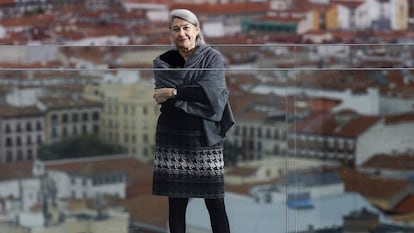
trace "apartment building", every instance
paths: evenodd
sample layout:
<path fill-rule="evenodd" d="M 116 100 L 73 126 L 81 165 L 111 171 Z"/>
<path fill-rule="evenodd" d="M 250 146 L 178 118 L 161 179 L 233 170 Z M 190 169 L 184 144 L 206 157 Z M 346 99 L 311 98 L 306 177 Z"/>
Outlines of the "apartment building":
<path fill-rule="evenodd" d="M 97 134 L 99 131 L 100 113 L 103 106 L 98 102 L 93 101 L 74 96 L 59 96 L 57 97 L 40 97 L 38 103 L 39 107 L 45 112 L 45 128 L 44 126 L 45 139 L 44 144 L 50 144 L 55 143 L 71 137 L 82 135 Z"/>
<path fill-rule="evenodd" d="M 355 18 L 354 20 L 356 28 L 360 30 L 364 30 L 368 29 L 375 30 L 405 30 L 408 28 L 409 8 L 407 0 L 388 0 L 384 1 L 376 0 L 366 0 L 360 5 L 355 9 Z"/>
<path fill-rule="evenodd" d="M 361 144 L 360 139 L 365 131 L 373 127 L 379 119 L 378 117 L 370 117 L 358 116 L 352 112 L 343 111 L 334 115 L 329 112 L 321 112 L 313 114 L 301 121 L 298 121 L 290 131 L 288 136 L 289 150 L 289 155 L 294 157 L 307 158 L 311 158 L 319 160 L 330 160 L 339 161 L 346 165 L 352 166 L 356 165 L 358 150 L 357 145 Z"/>
<path fill-rule="evenodd" d="M 230 101 L 234 107 L 234 111 L 237 123 L 228 133 L 227 137 L 230 142 L 242 149 L 238 159 L 240 161 L 259 160 L 264 159 L 270 156 L 281 155 L 285 154 L 287 150 L 287 144 L 286 139 L 287 131 L 285 106 L 283 100 L 272 95 L 264 95 L 244 94 L 238 97 L 236 93 L 231 97 Z"/>
<path fill-rule="evenodd" d="M 108 204 L 107 196 L 117 197 L 123 199 L 125 196 L 127 179 L 126 175 L 139 166 L 143 166 L 133 158 L 121 155 L 117 155 L 113 157 L 88 158 L 73 160 L 50 161 L 46 163 L 39 161 L 4 164 L 0 164 L 0 232 L 30 232 L 34 231 L 44 233 L 71 232 L 95 232 L 99 233 L 128 232 L 128 225 L 129 213 L 120 207 L 113 207 Z M 142 167 L 140 169 L 149 170 Z M 130 181 L 135 180 L 130 177 Z"/>
<path fill-rule="evenodd" d="M 31 161 L 36 159 L 38 148 L 44 143 L 45 137 L 44 129 L 45 127 L 44 114 L 41 110 L 34 106 L 22 107 L 17 107 L 6 105 L 0 107 L 0 163 L 10 163 L 20 161 Z"/>
<path fill-rule="evenodd" d="M 297 122 L 294 129 L 289 132 L 288 140 L 289 146 L 289 155 L 304 158 L 310 158 L 320 160 L 329 160 L 338 161 L 346 165 L 353 166 L 358 166 L 362 164 L 372 156 L 379 153 L 412 150 L 414 143 L 414 134 L 413 113 L 407 113 L 383 117 L 358 115 L 350 111 L 341 111 L 334 114 L 327 112 L 321 112 L 310 115 L 308 118 Z"/>
<path fill-rule="evenodd" d="M 54 182 L 58 191 L 56 198 L 85 199 L 94 198 L 98 195 L 111 195 L 123 199 L 126 197 L 127 176 L 127 172 L 124 168 L 125 164 L 134 163 L 135 159 L 124 155 L 116 155 L 97 158 L 88 158 L 46 162 L 41 164 L 48 173 L 48 175 Z M 113 165 L 112 163 L 117 163 L 117 165 Z"/>
<path fill-rule="evenodd" d="M 147 161 L 152 159 L 155 142 L 155 135 L 156 123 L 159 113 L 159 107 L 152 98 L 153 92 L 153 84 L 148 82 L 140 82 L 132 84 L 105 84 L 95 87 L 94 91 L 101 99 L 103 109 L 101 115 L 99 136 L 103 141 L 123 147 L 127 152 Z"/>

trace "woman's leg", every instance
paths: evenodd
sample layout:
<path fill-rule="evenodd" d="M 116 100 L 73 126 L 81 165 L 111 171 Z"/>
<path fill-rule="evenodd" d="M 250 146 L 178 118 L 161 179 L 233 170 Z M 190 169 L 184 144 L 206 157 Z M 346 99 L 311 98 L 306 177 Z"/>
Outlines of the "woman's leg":
<path fill-rule="evenodd" d="M 230 231 L 228 219 L 225 208 L 224 199 L 222 198 L 218 198 L 220 199 L 205 199 L 205 203 L 209 213 L 210 217 L 211 225 L 213 232 L 214 233 L 230 233 Z"/>
<path fill-rule="evenodd" d="M 186 220 L 185 220 L 187 204 L 188 204 L 188 198 L 173 198 L 169 197 L 169 223 L 170 233 L 185 233 L 186 231 Z"/>

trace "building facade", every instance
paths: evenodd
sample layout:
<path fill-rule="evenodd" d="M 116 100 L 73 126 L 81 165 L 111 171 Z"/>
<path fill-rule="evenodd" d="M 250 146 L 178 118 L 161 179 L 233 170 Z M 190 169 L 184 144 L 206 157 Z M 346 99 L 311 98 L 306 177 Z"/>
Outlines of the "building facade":
<path fill-rule="evenodd" d="M 103 109 L 101 116 L 99 136 L 103 141 L 120 146 L 126 149 L 127 152 L 147 161 L 152 159 L 155 142 L 155 135 L 156 123 L 159 113 L 159 107 L 153 99 L 153 84 L 148 82 L 140 82 L 135 84 L 101 84 L 95 91 L 101 98 Z"/>
<path fill-rule="evenodd" d="M 44 98 L 39 98 L 39 105 L 45 112 L 45 144 L 50 144 L 58 142 L 68 138 L 83 135 L 94 134 L 98 134 L 101 108 L 102 108 L 100 103 L 80 98 L 70 97 L 48 97 Z"/>
<path fill-rule="evenodd" d="M 44 113 L 34 106 L 24 107 L 2 106 L 0 109 L 0 163 L 10 163 L 18 161 L 31 161 L 36 159 L 38 149 L 44 142 L 45 135 L 44 130 L 45 125 L 44 118 Z"/>

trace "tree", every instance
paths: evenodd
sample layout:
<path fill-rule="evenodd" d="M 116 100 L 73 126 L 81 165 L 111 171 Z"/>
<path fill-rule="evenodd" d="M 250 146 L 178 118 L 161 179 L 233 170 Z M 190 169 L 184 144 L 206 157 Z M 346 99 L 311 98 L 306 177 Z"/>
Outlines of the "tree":
<path fill-rule="evenodd" d="M 228 140 L 224 140 L 224 161 L 226 166 L 229 165 L 234 165 L 237 163 L 238 159 L 242 152 L 242 148 L 237 145 L 233 143 Z"/>
<path fill-rule="evenodd" d="M 78 158 L 85 157 L 106 155 L 123 153 L 126 150 L 118 146 L 116 146 L 104 143 L 95 135 L 84 135 L 76 137 L 69 138 L 59 142 L 49 145 L 44 145 L 40 147 L 39 151 L 38 158 L 42 160 L 50 160 L 72 158 Z"/>

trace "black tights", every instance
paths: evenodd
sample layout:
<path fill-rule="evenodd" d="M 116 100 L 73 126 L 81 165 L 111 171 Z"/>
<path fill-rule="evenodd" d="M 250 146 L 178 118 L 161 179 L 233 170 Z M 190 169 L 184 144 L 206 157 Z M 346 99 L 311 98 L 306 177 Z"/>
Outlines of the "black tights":
<path fill-rule="evenodd" d="M 211 225 L 213 233 L 230 233 L 228 218 L 226 213 L 225 206 L 223 197 L 218 199 L 204 199 L 207 208 L 209 213 Z M 173 198 L 169 197 L 169 223 L 170 233 L 186 233 L 186 223 L 185 219 L 187 206 L 188 202 L 188 198 Z"/>

